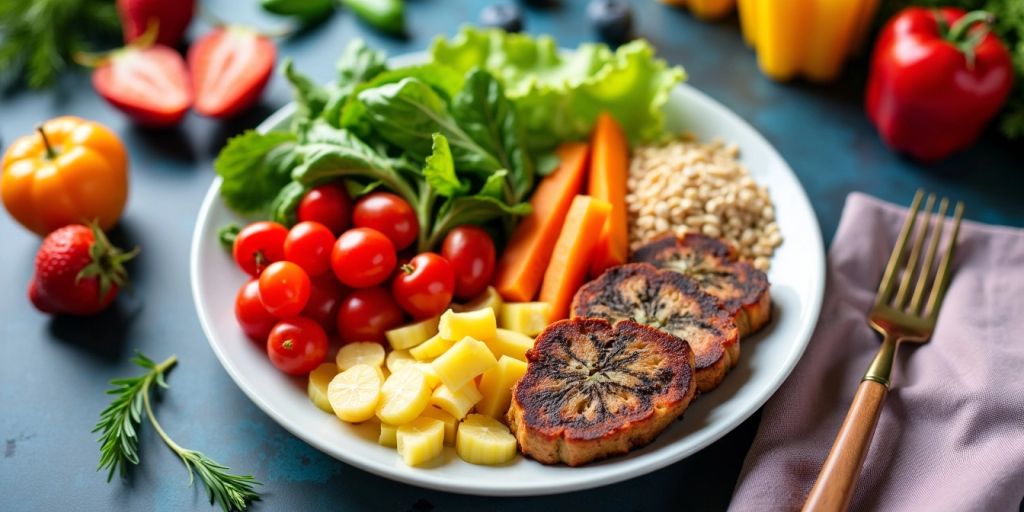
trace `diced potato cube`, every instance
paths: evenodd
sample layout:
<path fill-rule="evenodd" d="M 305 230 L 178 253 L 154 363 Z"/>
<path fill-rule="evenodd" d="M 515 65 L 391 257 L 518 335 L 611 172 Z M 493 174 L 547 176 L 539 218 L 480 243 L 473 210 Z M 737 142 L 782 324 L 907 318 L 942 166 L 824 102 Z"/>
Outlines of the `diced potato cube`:
<path fill-rule="evenodd" d="M 435 359 L 432 364 L 443 384 L 452 389 L 458 389 L 474 379 L 478 375 L 497 364 L 496 359 L 486 344 L 470 337 L 464 337 L 447 351 Z"/>
<path fill-rule="evenodd" d="M 396 350 L 403 350 L 411 348 L 422 343 L 438 333 L 439 317 L 434 317 L 422 321 L 391 330 L 385 332 L 385 336 L 392 348 Z"/>
<path fill-rule="evenodd" d="M 499 326 L 518 332 L 528 336 L 535 337 L 548 325 L 551 312 L 550 304 L 543 302 L 522 302 L 518 303 L 504 303 L 499 314 Z"/>
<path fill-rule="evenodd" d="M 456 449 L 459 456 L 467 462 L 480 465 L 493 465 L 502 464 L 510 461 L 515 457 L 517 449 L 516 439 L 505 425 L 495 419 L 477 414 L 471 414 L 459 425 L 457 434 Z"/>
<path fill-rule="evenodd" d="M 358 364 L 364 364 L 376 367 L 380 367 L 384 364 L 385 358 L 385 353 L 384 348 L 381 344 L 374 342 L 355 342 L 344 345 L 340 348 L 336 357 L 336 363 L 339 370 L 344 371 Z"/>
<path fill-rule="evenodd" d="M 442 354 L 454 345 L 454 341 L 444 338 L 439 335 L 436 335 L 419 345 L 409 350 L 413 358 L 419 361 L 428 361 Z"/>
<path fill-rule="evenodd" d="M 428 417 L 442 421 L 445 427 L 445 437 L 444 444 L 454 446 L 457 426 L 459 421 L 453 416 L 447 412 L 435 406 L 431 405 L 424 410 L 421 416 Z"/>
<path fill-rule="evenodd" d="M 498 328 L 495 337 L 484 341 L 496 357 L 504 356 L 508 356 L 521 361 L 526 361 L 526 352 L 534 346 L 534 339 L 519 332 L 507 329 Z"/>
<path fill-rule="evenodd" d="M 471 337 L 479 340 L 491 338 L 495 336 L 497 325 L 494 309 L 489 308 L 461 313 L 457 313 L 450 309 L 441 316 L 438 333 L 441 337 L 451 340 L 459 340 L 465 337 Z"/>
<path fill-rule="evenodd" d="M 380 433 L 378 441 L 379 445 L 395 448 L 397 447 L 397 429 L 398 427 L 384 423 L 380 423 Z"/>
<path fill-rule="evenodd" d="M 428 462 L 438 456 L 443 449 L 444 433 L 444 425 L 442 421 L 427 417 L 419 417 L 406 424 L 398 427 L 396 434 L 396 440 L 397 450 L 407 465 L 416 466 Z"/>
<path fill-rule="evenodd" d="M 484 292 L 469 302 L 464 304 L 453 304 L 452 308 L 456 313 L 463 312 L 474 311 L 490 307 L 496 312 L 500 310 L 503 300 L 499 292 L 493 286 L 488 286 Z"/>
<path fill-rule="evenodd" d="M 502 355 L 496 366 L 486 371 L 481 378 L 479 389 L 483 396 L 482 400 L 475 406 L 478 413 L 501 420 L 510 407 L 512 387 L 520 380 L 527 370 L 527 363 L 510 357 Z"/>
<path fill-rule="evenodd" d="M 336 375 L 331 381 L 328 387 L 328 398 L 335 414 L 341 420 L 354 423 L 365 421 L 372 418 L 381 396 L 381 379 L 378 367 L 362 364 L 358 364 Z"/>
<path fill-rule="evenodd" d="M 478 403 L 483 397 L 475 383 L 471 381 L 457 390 L 453 391 L 443 384 L 438 386 L 434 391 L 430 399 L 430 403 L 442 409 L 458 419 L 464 418 L 476 403 Z"/>
<path fill-rule="evenodd" d="M 307 390 L 310 399 L 320 409 L 333 414 L 333 409 L 328 399 L 327 390 L 331 381 L 338 372 L 337 366 L 333 363 L 323 363 L 309 374 Z"/>
<path fill-rule="evenodd" d="M 407 350 L 393 350 L 387 354 L 385 362 L 386 367 L 391 373 L 395 372 L 401 368 L 408 365 L 414 364 L 416 361 Z"/>
<path fill-rule="evenodd" d="M 427 406 L 430 400 L 431 390 L 427 385 L 425 376 L 416 368 L 409 366 L 396 372 L 386 379 L 381 389 L 380 400 L 376 410 L 376 415 L 384 423 L 395 425 L 402 425 L 418 417 Z"/>
<path fill-rule="evenodd" d="M 418 362 L 413 365 L 424 374 L 428 385 L 432 390 L 440 384 L 440 379 L 432 364 L 424 362 Z"/>

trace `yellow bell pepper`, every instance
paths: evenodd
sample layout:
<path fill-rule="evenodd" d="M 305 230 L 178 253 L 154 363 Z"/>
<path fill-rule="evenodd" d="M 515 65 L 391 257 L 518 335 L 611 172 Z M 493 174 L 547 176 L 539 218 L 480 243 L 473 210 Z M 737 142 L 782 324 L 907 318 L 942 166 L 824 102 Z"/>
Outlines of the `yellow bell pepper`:
<path fill-rule="evenodd" d="M 827 81 L 837 77 L 844 59 L 857 50 L 862 43 L 878 4 L 878 0 L 740 0 L 739 7 L 741 25 L 745 41 L 757 50 L 759 67 L 768 76 L 776 80 L 787 80 L 800 75 L 814 81 Z"/>
<path fill-rule="evenodd" d="M 697 17 L 706 20 L 714 20 L 722 18 L 732 12 L 736 5 L 736 0 L 661 0 L 665 3 L 674 6 L 685 7 Z"/>

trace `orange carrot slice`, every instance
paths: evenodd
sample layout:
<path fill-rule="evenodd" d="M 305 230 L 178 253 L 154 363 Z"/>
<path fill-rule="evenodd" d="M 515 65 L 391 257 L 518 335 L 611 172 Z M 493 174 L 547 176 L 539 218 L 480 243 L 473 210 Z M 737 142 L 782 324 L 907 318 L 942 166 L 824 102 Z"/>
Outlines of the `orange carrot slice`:
<path fill-rule="evenodd" d="M 625 202 L 629 155 L 628 142 L 619 124 L 608 113 L 601 113 L 597 119 L 592 139 L 593 148 L 588 190 L 589 196 L 609 202 L 612 208 L 607 225 L 604 230 L 593 257 L 590 272 L 592 276 L 597 276 L 609 267 L 625 263 L 628 255 L 628 239 L 627 210 Z"/>
<path fill-rule="evenodd" d="M 545 273 L 540 293 L 539 300 L 551 304 L 550 322 L 568 317 L 570 305 L 574 295 L 584 282 L 594 254 L 594 249 L 599 239 L 602 227 L 607 221 L 612 207 L 607 201 L 582 195 L 574 198 L 556 243 L 552 257 Z"/>
<path fill-rule="evenodd" d="M 587 159 L 589 155 L 589 146 L 584 143 L 564 143 L 555 151 L 560 160 L 559 168 L 540 182 L 531 199 L 532 212 L 522 220 L 511 237 L 497 265 L 495 287 L 505 300 L 519 302 L 531 301 L 539 288 L 557 239 L 573 199 L 581 190 L 587 168 Z"/>

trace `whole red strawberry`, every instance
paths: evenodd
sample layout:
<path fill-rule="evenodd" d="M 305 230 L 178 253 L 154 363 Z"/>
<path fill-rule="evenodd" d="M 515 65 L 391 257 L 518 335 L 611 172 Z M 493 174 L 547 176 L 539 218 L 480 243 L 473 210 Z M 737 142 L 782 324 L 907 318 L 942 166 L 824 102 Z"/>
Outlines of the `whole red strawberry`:
<path fill-rule="evenodd" d="M 69 225 L 52 232 L 45 238 L 36 256 L 35 273 L 28 287 L 29 298 L 35 307 L 44 313 L 57 314 L 88 315 L 96 313 L 108 307 L 127 280 L 127 273 L 122 265 L 137 254 L 137 249 L 125 253 L 111 244 L 101 229 L 95 225 Z"/>
<path fill-rule="evenodd" d="M 117 0 L 117 8 L 123 27 L 125 42 L 130 43 L 143 34 L 152 22 L 157 22 L 158 35 L 155 42 L 169 46 L 175 46 L 181 39 L 186 31 L 193 16 L 195 0 Z"/>

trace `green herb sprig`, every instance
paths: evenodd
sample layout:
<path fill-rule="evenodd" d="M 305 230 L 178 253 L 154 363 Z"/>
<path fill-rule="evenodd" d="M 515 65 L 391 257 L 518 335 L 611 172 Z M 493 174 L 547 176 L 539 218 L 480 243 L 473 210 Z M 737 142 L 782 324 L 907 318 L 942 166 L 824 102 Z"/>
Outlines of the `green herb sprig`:
<path fill-rule="evenodd" d="M 260 499 L 259 493 L 254 490 L 254 486 L 262 485 L 249 475 L 237 475 L 229 473 L 230 468 L 211 459 L 200 452 L 182 447 L 169 436 L 155 417 L 150 398 L 150 390 L 153 384 L 166 389 L 165 374 L 178 362 L 175 355 L 160 363 L 156 363 L 142 354 L 138 354 L 131 361 L 148 371 L 142 376 L 111 380 L 114 387 L 106 392 L 116 397 L 100 415 L 100 419 L 93 431 L 100 432 L 101 454 L 98 470 L 108 470 L 108 483 L 117 472 L 122 476 L 126 475 L 129 465 L 139 464 L 138 447 L 138 432 L 144 412 L 151 424 L 165 444 L 180 457 L 189 474 L 190 487 L 196 473 L 207 489 L 211 504 L 216 503 L 226 512 L 246 509 L 250 503 Z"/>

